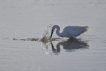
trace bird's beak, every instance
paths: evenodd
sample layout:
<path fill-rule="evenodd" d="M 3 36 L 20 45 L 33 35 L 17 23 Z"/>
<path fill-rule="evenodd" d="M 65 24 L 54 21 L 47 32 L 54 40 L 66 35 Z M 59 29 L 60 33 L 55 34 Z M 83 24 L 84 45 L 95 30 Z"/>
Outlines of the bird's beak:
<path fill-rule="evenodd" d="M 54 30 L 52 29 L 50 37 L 51 40 L 52 36 Z"/>

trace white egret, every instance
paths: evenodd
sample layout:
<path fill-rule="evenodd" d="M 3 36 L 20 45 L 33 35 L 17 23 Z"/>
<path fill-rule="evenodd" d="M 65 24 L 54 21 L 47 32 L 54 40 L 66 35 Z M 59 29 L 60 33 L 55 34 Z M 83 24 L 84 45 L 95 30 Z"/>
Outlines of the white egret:
<path fill-rule="evenodd" d="M 52 28 L 50 39 L 52 38 L 53 33 L 55 29 L 57 29 L 56 32 L 57 35 L 61 37 L 75 38 L 86 31 L 87 31 L 88 26 L 67 26 L 64 28 L 62 33 L 60 33 L 60 27 L 58 25 L 54 25 Z"/>

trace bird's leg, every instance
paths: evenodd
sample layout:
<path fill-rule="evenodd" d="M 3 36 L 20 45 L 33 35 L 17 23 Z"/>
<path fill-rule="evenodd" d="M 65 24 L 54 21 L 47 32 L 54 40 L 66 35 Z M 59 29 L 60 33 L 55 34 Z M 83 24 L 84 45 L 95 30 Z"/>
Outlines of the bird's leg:
<path fill-rule="evenodd" d="M 76 38 L 72 37 L 67 40 L 74 40 Z"/>

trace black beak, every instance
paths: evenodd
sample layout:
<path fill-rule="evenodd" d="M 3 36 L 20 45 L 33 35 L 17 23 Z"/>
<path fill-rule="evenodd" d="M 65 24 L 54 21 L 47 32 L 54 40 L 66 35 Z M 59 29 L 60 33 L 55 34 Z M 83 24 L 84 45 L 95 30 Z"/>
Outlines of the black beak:
<path fill-rule="evenodd" d="M 51 40 L 52 36 L 54 30 L 52 29 L 50 37 Z"/>

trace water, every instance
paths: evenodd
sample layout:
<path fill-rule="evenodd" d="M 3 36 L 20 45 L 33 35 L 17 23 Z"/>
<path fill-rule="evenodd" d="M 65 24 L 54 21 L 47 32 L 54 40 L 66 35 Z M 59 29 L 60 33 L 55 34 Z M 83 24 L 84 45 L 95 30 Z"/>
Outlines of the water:
<path fill-rule="evenodd" d="M 18 0 L 16 1 L 12 0 L 6 1 L 8 0 L 0 0 L 0 21 L 0 71 L 51 71 L 71 71 L 69 70 L 76 71 L 86 71 L 84 70 L 91 71 L 106 71 L 106 42 L 106 35 L 105 31 L 106 29 L 106 0 L 77 0 L 71 1 L 73 0 L 32 0 L 28 1 L 24 0 Z M 62 31 L 63 28 L 68 25 L 86 26 L 90 26 L 89 27 L 88 31 L 73 40 L 69 40 L 63 39 L 59 37 L 54 33 L 53 35 L 54 41 L 50 42 L 44 42 L 38 41 L 41 37 L 42 33 L 43 35 L 46 27 L 51 24 L 54 25 L 56 24 L 60 26 Z M 51 28 L 48 28 L 48 32 L 50 32 Z"/>

